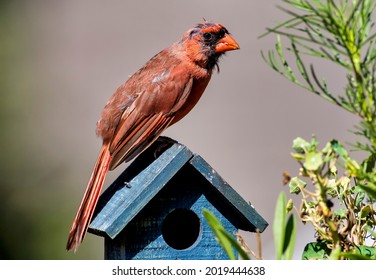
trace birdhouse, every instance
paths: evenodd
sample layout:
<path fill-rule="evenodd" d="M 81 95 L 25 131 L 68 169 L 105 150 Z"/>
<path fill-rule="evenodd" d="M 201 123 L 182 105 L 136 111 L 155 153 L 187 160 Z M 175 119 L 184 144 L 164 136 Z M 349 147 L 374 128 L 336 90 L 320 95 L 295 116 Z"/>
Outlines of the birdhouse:
<path fill-rule="evenodd" d="M 104 237 L 105 242 L 105 259 L 228 259 L 227 255 L 216 240 L 214 235 L 203 216 L 203 209 L 207 209 L 213 213 L 229 233 L 233 234 L 240 229 L 253 232 L 257 229 L 261 232 L 268 226 L 267 222 L 227 183 L 219 175 L 202 157 L 193 153 L 185 146 L 165 137 L 161 137 L 138 157 L 123 172 L 100 197 L 97 208 L 89 228 L 89 232 Z"/>

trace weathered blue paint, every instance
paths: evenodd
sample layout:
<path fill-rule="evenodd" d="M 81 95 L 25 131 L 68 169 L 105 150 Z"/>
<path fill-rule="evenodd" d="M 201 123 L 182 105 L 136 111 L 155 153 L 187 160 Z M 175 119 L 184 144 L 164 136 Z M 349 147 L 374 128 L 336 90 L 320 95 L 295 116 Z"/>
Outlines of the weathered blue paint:
<path fill-rule="evenodd" d="M 258 229 L 262 232 L 268 224 L 230 185 L 226 183 L 202 157 L 194 154 L 184 146 L 177 143 L 166 145 L 162 139 L 137 158 L 101 196 L 94 218 L 89 228 L 90 232 L 105 237 L 105 259 L 227 259 L 227 255 L 215 239 L 214 235 L 201 213 L 204 208 L 209 209 L 221 222 L 227 231 L 232 233 L 240 229 L 252 231 Z M 179 208 L 192 210 L 200 220 L 200 231 L 199 236 L 194 244 L 188 248 L 180 250 L 172 248 L 165 242 L 162 232 L 163 222 L 168 214 Z M 161 151 L 164 146 L 164 152 L 155 160 L 155 151 Z"/>
<path fill-rule="evenodd" d="M 240 229 L 255 232 L 257 228 L 260 232 L 264 231 L 268 224 L 254 209 L 251 205 L 244 200 L 220 175 L 199 155 L 195 155 L 190 161 L 190 164 L 194 166 L 197 170 L 201 174 L 209 181 L 214 190 L 218 191 L 221 195 L 219 196 L 226 199 L 229 206 L 234 207 L 237 211 L 236 216 L 233 221 L 239 221 L 236 226 Z"/>
<path fill-rule="evenodd" d="M 99 199 L 104 203 L 99 203 L 97 209 L 100 209 L 100 212 L 91 223 L 90 227 L 96 234 L 107 236 L 114 239 L 120 232 L 149 202 L 183 166 L 192 156 L 192 153 L 185 147 L 179 144 L 175 144 L 136 176 L 131 178 L 126 172 L 122 174 L 123 178 L 127 176 L 128 181 L 124 181 L 120 184 L 116 180 Z M 126 184 L 123 182 L 129 182 Z"/>

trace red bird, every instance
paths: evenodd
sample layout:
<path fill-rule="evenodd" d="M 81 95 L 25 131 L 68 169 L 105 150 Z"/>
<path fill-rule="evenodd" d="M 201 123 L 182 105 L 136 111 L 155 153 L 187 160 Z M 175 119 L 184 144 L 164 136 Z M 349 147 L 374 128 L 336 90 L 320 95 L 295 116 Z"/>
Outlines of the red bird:
<path fill-rule="evenodd" d="M 218 60 L 223 53 L 240 48 L 223 25 L 214 23 L 205 22 L 187 31 L 181 40 L 173 44 L 153 57 L 140 69 L 115 91 L 107 103 L 96 126 L 96 132 L 104 141 L 87 187 L 70 231 L 66 249 L 76 251 L 84 237 L 94 212 L 108 170 L 112 170 L 124 161 L 129 161 L 146 149 L 164 130 L 184 117 L 195 105 L 202 95 L 211 77 L 214 67 L 218 67 Z"/>

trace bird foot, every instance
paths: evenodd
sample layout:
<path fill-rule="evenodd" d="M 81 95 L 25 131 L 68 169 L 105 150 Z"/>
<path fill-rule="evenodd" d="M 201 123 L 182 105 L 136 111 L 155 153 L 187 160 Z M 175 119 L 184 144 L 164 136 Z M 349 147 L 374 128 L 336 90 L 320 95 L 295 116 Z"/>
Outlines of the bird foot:
<path fill-rule="evenodd" d="M 171 138 L 163 136 L 161 136 L 156 140 L 157 146 L 153 154 L 155 159 L 157 158 L 165 151 L 173 145 L 179 142 Z"/>

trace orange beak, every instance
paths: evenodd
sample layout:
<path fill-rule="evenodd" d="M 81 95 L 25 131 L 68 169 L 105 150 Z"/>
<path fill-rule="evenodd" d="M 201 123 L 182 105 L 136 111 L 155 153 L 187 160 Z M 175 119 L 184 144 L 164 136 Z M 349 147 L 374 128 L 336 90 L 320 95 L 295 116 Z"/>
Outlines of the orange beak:
<path fill-rule="evenodd" d="M 217 53 L 221 53 L 233 50 L 236 50 L 240 48 L 238 44 L 234 39 L 233 37 L 232 37 L 228 34 L 226 34 L 223 38 L 218 41 L 216 46 L 215 51 Z"/>

